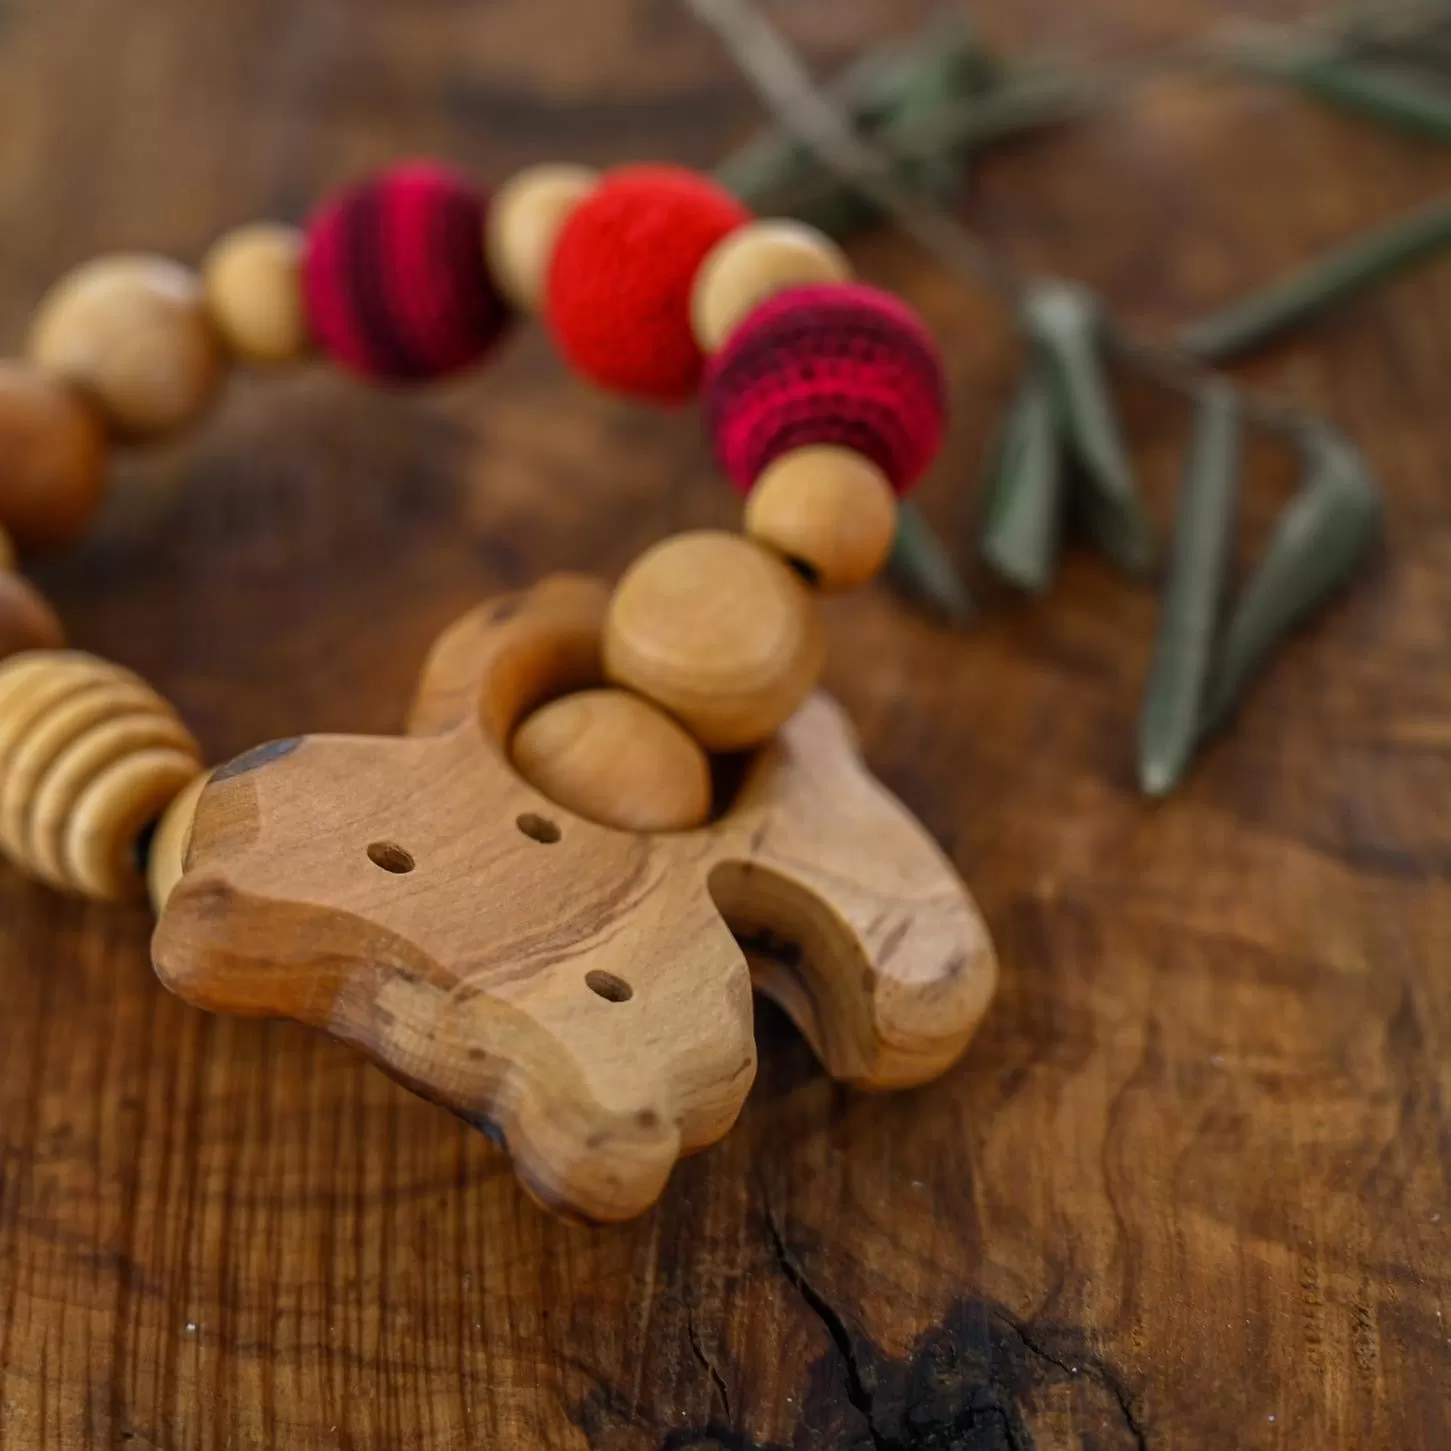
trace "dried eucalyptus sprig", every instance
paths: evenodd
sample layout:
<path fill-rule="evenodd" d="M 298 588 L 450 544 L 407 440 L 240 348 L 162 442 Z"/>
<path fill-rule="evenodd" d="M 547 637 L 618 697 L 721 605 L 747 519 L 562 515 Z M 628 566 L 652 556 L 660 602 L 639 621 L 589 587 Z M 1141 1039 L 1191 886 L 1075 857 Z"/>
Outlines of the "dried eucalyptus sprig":
<path fill-rule="evenodd" d="M 1177 496 L 1169 578 L 1162 598 L 1159 624 L 1138 727 L 1138 772 L 1142 791 L 1157 796 L 1172 790 L 1187 769 L 1200 736 L 1200 721 L 1219 622 L 1221 594 L 1229 561 L 1239 475 L 1241 416 L 1233 388 L 1218 382 L 1205 389 L 1196 408 L 1193 434 Z"/>

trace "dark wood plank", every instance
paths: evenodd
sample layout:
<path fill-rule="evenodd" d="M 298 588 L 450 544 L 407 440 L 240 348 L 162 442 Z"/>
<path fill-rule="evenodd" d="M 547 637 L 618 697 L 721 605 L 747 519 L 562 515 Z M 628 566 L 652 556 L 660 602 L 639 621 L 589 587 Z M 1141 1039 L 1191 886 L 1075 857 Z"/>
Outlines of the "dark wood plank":
<path fill-rule="evenodd" d="M 1450 1443 L 1451 816 L 1450 490 L 1451 265 L 1428 266 L 1254 364 L 1250 374 L 1327 408 L 1362 440 L 1391 494 L 1389 542 L 1363 585 L 1289 649 L 1179 796 L 1150 808 L 1132 792 L 1131 741 L 1155 604 L 1080 553 L 1045 602 L 996 607 L 970 636 L 941 631 L 877 591 L 833 608 L 830 681 L 859 721 L 872 767 L 925 819 L 978 892 L 1005 959 L 1003 993 L 973 1051 L 942 1083 L 908 1095 L 873 1098 L 833 1088 L 774 1009 L 761 1008 L 762 1075 L 736 1133 L 681 1169 L 658 1210 L 625 1228 L 583 1233 L 543 1217 L 488 1144 L 335 1046 L 286 1025 L 208 1019 L 161 993 L 148 968 L 146 917 L 73 905 L 0 872 L 0 1441 L 5 1447 L 670 1448 L 1438 1448 Z M 216 759 L 295 731 L 396 729 L 422 652 L 440 626 L 481 597 L 563 566 L 613 571 L 665 531 L 734 516 L 690 417 L 654 415 L 596 397 L 566 377 L 537 333 L 512 342 L 492 370 L 433 393 L 381 397 L 324 371 L 238 383 L 203 430 L 119 466 L 109 515 L 91 542 L 41 572 L 78 642 L 138 667 L 179 703 Z M 376 0 L 52 0 L 0 11 L 0 329 L 13 345 L 39 292 L 62 266 L 107 247 L 154 246 L 193 259 L 223 226 L 259 214 L 297 215 L 331 181 L 399 154 L 438 152 L 493 175 L 536 157 L 712 159 L 750 123 L 752 103 L 711 43 L 674 4 Z M 1390 138 L 1272 92 L 1179 81 L 1154 86 L 1105 119 L 1006 152 L 981 166 L 968 217 L 1020 264 L 1081 275 L 1144 324 L 1165 327 L 1451 181 L 1451 153 Z M 940 522 L 953 514 L 1012 376 L 1012 343 L 996 310 L 885 235 L 857 247 L 863 271 L 919 303 L 951 353 L 959 408 L 953 447 L 924 497 Z M 1221 14 L 1208 0 L 1097 0 L 1091 12 L 1036 0 L 991 17 L 1004 41 L 1120 54 L 1196 32 Z M 838 60 L 924 8 L 818 0 L 781 9 L 815 56 Z M 1124 399 L 1141 464 L 1163 508 L 1185 421 L 1160 395 L 1129 385 Z M 1288 461 L 1266 446 L 1253 455 L 1246 550 L 1292 485 Z"/>

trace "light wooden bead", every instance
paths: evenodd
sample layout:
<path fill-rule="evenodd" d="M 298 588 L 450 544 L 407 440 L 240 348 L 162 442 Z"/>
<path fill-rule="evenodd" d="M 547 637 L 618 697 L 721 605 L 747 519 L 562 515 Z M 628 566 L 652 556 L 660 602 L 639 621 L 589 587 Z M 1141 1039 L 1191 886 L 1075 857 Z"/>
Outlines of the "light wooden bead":
<path fill-rule="evenodd" d="M 23 362 L 0 361 L 0 522 L 22 550 L 48 550 L 72 543 L 92 520 L 100 504 L 106 465 L 105 429 L 96 410 L 68 386 Z"/>
<path fill-rule="evenodd" d="M 505 183 L 490 199 L 485 226 L 485 250 L 493 280 L 504 296 L 522 311 L 537 312 L 542 307 L 550 258 L 561 228 L 572 210 L 597 185 L 598 173 L 588 167 L 566 164 L 542 164 L 522 170 Z"/>
<path fill-rule="evenodd" d="M 128 670 L 77 651 L 31 651 L 0 664 L 0 844 L 16 865 L 41 879 L 99 900 L 120 901 L 142 896 L 145 886 L 135 849 L 138 838 L 201 769 L 195 741 L 166 702 Z"/>
<path fill-rule="evenodd" d="M 241 227 L 223 236 L 208 253 L 202 268 L 204 292 L 212 322 L 231 351 L 246 362 L 274 364 L 295 360 L 307 353 L 309 340 L 302 300 L 300 276 L 305 239 L 298 229 L 280 224 L 262 222 Z"/>
<path fill-rule="evenodd" d="M 58 648 L 64 642 L 64 632 L 55 611 L 33 585 L 17 572 L 0 570 L 0 661 L 29 650 Z"/>
<path fill-rule="evenodd" d="M 704 823 L 711 810 L 710 766 L 704 751 L 679 724 L 641 697 L 619 689 L 596 689 L 564 696 L 534 711 L 516 730 L 511 751 L 519 773 L 549 799 L 589 820 L 626 831 L 657 832 L 688 830 Z"/>
<path fill-rule="evenodd" d="M 159 916 L 177 883 L 183 874 L 198 802 L 212 772 L 204 771 L 195 776 L 164 811 L 153 835 L 147 865 L 147 885 L 154 911 Z"/>
<path fill-rule="evenodd" d="M 852 273 L 850 261 L 833 240 L 807 224 L 785 220 L 765 220 L 751 223 L 729 234 L 708 253 L 697 274 L 691 298 L 692 328 L 697 342 L 706 354 L 717 351 L 737 324 L 764 300 L 790 287 L 850 280 Z"/>
<path fill-rule="evenodd" d="M 644 553 L 623 576 L 608 606 L 603 646 L 606 675 L 670 710 L 710 751 L 742 750 L 765 741 L 793 713 L 814 686 L 823 662 L 824 642 L 815 602 L 805 584 L 782 559 L 750 540 L 724 532 L 700 531 L 668 538 Z"/>
<path fill-rule="evenodd" d="M 26 350 L 33 363 L 91 395 L 115 431 L 132 436 L 154 435 L 178 427 L 196 415 L 208 400 L 218 377 L 219 349 L 206 312 L 200 281 L 192 271 L 168 259 L 153 255 L 121 254 L 98 258 L 74 270 L 54 286 L 42 302 L 30 329 Z"/>
<path fill-rule="evenodd" d="M 816 585 L 826 591 L 847 590 L 869 582 L 881 570 L 890 552 L 896 529 L 897 503 L 889 481 L 877 466 L 860 454 L 834 445 L 804 447 L 779 457 L 760 477 L 746 502 L 745 532 L 805 568 Z"/>

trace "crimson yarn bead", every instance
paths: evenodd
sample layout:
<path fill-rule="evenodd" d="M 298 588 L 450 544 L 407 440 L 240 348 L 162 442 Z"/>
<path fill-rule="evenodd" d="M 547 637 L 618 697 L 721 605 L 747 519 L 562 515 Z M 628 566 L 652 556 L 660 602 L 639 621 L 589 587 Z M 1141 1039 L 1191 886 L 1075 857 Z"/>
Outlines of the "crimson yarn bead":
<path fill-rule="evenodd" d="M 698 386 L 705 361 L 692 332 L 690 312 L 692 285 L 701 261 L 722 238 L 751 219 L 747 208 L 713 181 L 683 167 L 638 164 L 613 170 L 571 213 L 557 238 L 548 273 L 546 316 L 561 353 L 581 373 L 604 388 L 671 405 L 688 401 Z"/>
<path fill-rule="evenodd" d="M 508 314 L 487 270 L 482 241 L 487 199 L 468 179 L 448 167 L 426 162 L 404 163 L 349 187 L 324 203 L 309 224 L 302 271 L 304 302 L 311 332 L 323 349 L 336 360 L 368 376 L 395 381 L 415 381 L 446 375 L 475 362 L 499 336 Z"/>
<path fill-rule="evenodd" d="M 945 375 L 940 350 L 918 315 L 900 299 L 862 283 L 808 285 L 785 290 L 757 307 L 733 332 L 712 361 L 704 389 L 708 427 L 716 457 L 731 480 L 745 493 L 776 458 L 804 446 L 829 444 L 851 449 L 876 463 L 899 495 L 910 489 L 930 465 L 941 444 L 947 417 Z"/>

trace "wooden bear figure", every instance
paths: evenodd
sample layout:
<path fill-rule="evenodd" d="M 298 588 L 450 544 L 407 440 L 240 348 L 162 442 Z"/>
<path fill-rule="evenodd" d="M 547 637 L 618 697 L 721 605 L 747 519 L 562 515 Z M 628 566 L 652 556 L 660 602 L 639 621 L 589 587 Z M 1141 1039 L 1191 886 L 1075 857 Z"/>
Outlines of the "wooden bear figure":
<path fill-rule="evenodd" d="M 598 683 L 606 586 L 590 577 L 558 576 L 464 616 L 433 647 L 404 738 L 310 736 L 260 747 L 219 770 L 200 797 L 183 875 L 155 931 L 154 961 L 165 984 L 211 1011 L 293 1017 L 359 1048 L 397 1079 L 491 1133 L 505 1146 L 526 1189 L 555 1212 L 586 1221 L 613 1221 L 643 1212 L 659 1195 L 678 1156 L 717 1141 L 733 1124 L 755 1075 L 751 987 L 783 1005 L 834 1078 L 879 1089 L 918 1084 L 944 1071 L 964 1049 L 993 992 L 997 966 L 979 913 L 951 866 L 919 825 L 864 769 L 841 708 L 818 693 L 747 763 L 742 785 L 713 821 L 698 830 L 637 836 L 567 814 L 517 776 L 507 756 L 511 730 L 540 701 Z"/>

